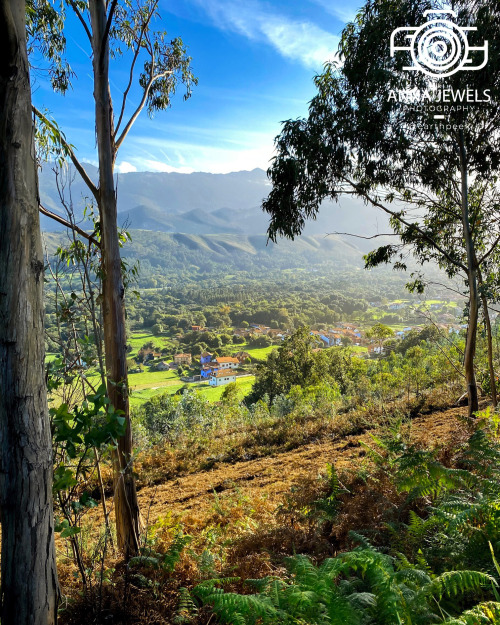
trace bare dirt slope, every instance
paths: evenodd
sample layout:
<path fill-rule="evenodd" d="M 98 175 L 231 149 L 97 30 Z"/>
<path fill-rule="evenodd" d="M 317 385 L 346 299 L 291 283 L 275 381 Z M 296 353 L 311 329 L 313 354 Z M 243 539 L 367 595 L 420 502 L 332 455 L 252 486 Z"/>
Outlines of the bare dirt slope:
<path fill-rule="evenodd" d="M 370 432 L 332 440 L 322 440 L 291 451 L 263 458 L 231 464 L 220 464 L 216 468 L 177 478 L 154 487 L 144 487 L 139 494 L 139 501 L 143 514 L 147 513 L 149 523 L 153 523 L 170 512 L 181 513 L 201 512 L 214 504 L 214 493 L 229 494 L 237 490 L 246 494 L 265 492 L 270 499 L 278 502 L 299 480 L 313 477 L 325 468 L 326 463 L 333 463 L 338 470 L 359 468 L 366 453 L 360 441 L 373 446 Z M 409 442 L 426 446 L 452 448 L 467 439 L 466 408 L 453 408 L 416 417 L 408 427 Z"/>

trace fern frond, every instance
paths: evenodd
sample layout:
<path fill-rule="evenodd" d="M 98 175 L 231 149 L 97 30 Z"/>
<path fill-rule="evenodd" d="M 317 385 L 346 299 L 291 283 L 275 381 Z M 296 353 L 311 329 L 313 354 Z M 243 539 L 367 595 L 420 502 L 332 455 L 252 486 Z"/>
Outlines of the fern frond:
<path fill-rule="evenodd" d="M 413 568 L 407 568 L 396 572 L 393 579 L 397 582 L 406 584 L 411 583 L 415 587 L 421 587 L 431 582 L 430 576 L 424 571 L 419 569 Z"/>
<path fill-rule="evenodd" d="M 361 534 L 351 530 L 348 535 L 350 539 L 354 542 L 359 544 L 363 549 L 374 550 L 373 546 L 371 544 L 366 537 Z"/>
<path fill-rule="evenodd" d="M 163 557 L 162 562 L 162 567 L 169 572 L 173 572 L 177 563 L 179 562 L 181 554 L 184 549 L 192 540 L 191 536 L 183 534 L 180 530 L 175 536 L 172 543 Z"/>
<path fill-rule="evenodd" d="M 480 604 L 479 604 L 472 609 L 464 612 L 459 616 L 455 618 L 448 619 L 443 622 L 447 625 L 495 625 L 500 622 L 500 603 L 494 602 L 485 602 Z"/>
<path fill-rule="evenodd" d="M 191 595 L 188 589 L 183 586 L 180 590 L 180 596 L 178 605 L 174 622 L 177 625 L 186 625 L 191 622 L 198 612 L 198 608 Z"/>
<path fill-rule="evenodd" d="M 421 588 L 420 596 L 432 596 L 440 600 L 445 595 L 450 597 L 459 595 L 469 591 L 479 590 L 484 586 L 491 585 L 498 586 L 494 577 L 485 573 L 477 571 L 465 570 L 467 571 L 447 571 Z"/>

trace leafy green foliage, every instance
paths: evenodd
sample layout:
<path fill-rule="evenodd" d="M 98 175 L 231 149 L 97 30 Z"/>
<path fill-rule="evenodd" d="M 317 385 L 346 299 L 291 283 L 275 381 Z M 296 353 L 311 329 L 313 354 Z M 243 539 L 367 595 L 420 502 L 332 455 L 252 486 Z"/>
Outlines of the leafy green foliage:
<path fill-rule="evenodd" d="M 60 443 L 62 448 L 69 458 L 74 459 L 83 445 L 84 451 L 94 447 L 98 448 L 110 444 L 115 444 L 118 438 L 124 435 L 125 427 L 125 421 L 122 411 L 116 410 L 111 406 L 105 386 L 101 386 L 95 394 L 88 396 L 81 406 L 76 406 L 72 413 L 64 403 L 57 408 L 50 408 L 55 443 Z"/>
<path fill-rule="evenodd" d="M 491 433 L 495 431 L 495 426 L 489 410 L 479 414 L 481 425 L 462 448 L 457 450 L 455 462 L 460 468 L 449 468 L 437 460 L 435 451 L 428 451 L 406 446 L 402 440 L 393 440 L 374 439 L 377 447 L 372 451 L 380 466 L 385 467 L 400 491 L 408 494 L 407 505 L 423 502 L 432 504 L 424 518 L 415 512 L 409 512 L 408 524 L 395 528 L 396 543 L 406 554 L 427 568 L 444 573 L 453 569 L 474 569 L 498 576 L 496 554 L 500 549 L 500 448 L 497 440 Z"/>
<path fill-rule="evenodd" d="M 55 3 L 48 0 L 27 0 L 26 5 L 26 22 L 28 55 L 30 56 L 33 71 L 41 70 L 39 64 L 41 60 L 45 61 L 45 68 L 48 72 L 52 88 L 56 91 L 64 93 L 70 86 L 70 82 L 73 72 L 65 58 L 66 40 L 63 29 L 65 17 L 65 5 L 63 1 Z"/>
<path fill-rule="evenodd" d="M 140 567 L 158 569 L 160 568 L 169 573 L 173 572 L 177 563 L 179 562 L 182 552 L 191 541 L 192 537 L 183 533 L 180 528 L 176 533 L 171 544 L 165 553 L 161 554 L 148 547 L 143 547 L 141 555 L 134 557 L 129 560 L 130 567 Z"/>
<path fill-rule="evenodd" d="M 102 385 L 81 404 L 76 406 L 70 411 L 66 403 L 62 403 L 56 408 L 50 408 L 55 461 L 53 487 L 57 515 L 55 531 L 60 532 L 62 537 L 70 540 L 83 583 L 86 584 L 89 571 L 85 569 L 81 555 L 81 544 L 76 540 L 81 531 L 81 519 L 87 511 L 98 505 L 87 489 L 89 480 L 99 460 L 98 454 L 115 447 L 118 439 L 125 431 L 125 420 L 122 412 L 113 408 L 107 396 L 106 388 Z M 49 388 L 57 388 L 59 384 L 57 380 L 49 384 Z"/>
<path fill-rule="evenodd" d="M 323 382 L 334 381 L 330 373 L 330 366 L 333 362 L 334 357 L 331 352 L 331 362 L 320 352 L 315 353 L 313 350 L 319 346 L 318 339 L 311 333 L 309 328 L 304 327 L 298 329 L 294 334 L 285 340 L 281 346 L 270 354 L 265 363 L 257 365 L 257 378 L 248 402 L 255 401 L 267 395 L 271 401 L 278 395 L 289 392 L 293 386 L 309 387 Z"/>
<path fill-rule="evenodd" d="M 287 559 L 288 579 L 265 578 L 246 582 L 258 589 L 258 594 L 243 595 L 224 591 L 220 585 L 234 580 L 211 580 L 194 587 L 193 596 L 210 605 L 222 623 L 248 625 L 279 623 L 331 625 L 350 625 L 373 624 L 388 625 L 407 623 L 417 625 L 434 622 L 460 622 L 474 614 L 483 615 L 485 623 L 495 623 L 490 615 L 498 613 L 500 604 L 486 604 L 453 619 L 444 618 L 440 605 L 444 598 L 461 596 L 497 582 L 490 575 L 476 571 L 452 571 L 432 578 L 427 572 L 413 567 L 402 568 L 394 559 L 368 546 L 325 560 L 318 568 L 303 555 Z"/>

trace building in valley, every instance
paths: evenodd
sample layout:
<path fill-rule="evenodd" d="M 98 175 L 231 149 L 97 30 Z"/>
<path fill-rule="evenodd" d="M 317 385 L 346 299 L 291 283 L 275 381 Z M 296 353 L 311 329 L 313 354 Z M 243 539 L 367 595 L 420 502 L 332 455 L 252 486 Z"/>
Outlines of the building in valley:
<path fill-rule="evenodd" d="M 236 377 L 235 373 L 230 370 L 226 369 L 224 370 L 220 369 L 211 373 L 209 379 L 209 385 L 214 386 L 220 386 L 228 384 L 236 381 Z"/>
<path fill-rule="evenodd" d="M 192 358 L 191 354 L 184 353 L 180 353 L 175 355 L 174 356 L 174 363 L 177 365 L 191 365 L 192 362 Z"/>

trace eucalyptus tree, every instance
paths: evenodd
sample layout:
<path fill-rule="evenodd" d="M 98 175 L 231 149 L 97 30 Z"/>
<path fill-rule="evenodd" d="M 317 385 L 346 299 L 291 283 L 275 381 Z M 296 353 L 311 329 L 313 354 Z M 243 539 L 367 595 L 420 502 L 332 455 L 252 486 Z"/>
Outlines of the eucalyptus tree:
<path fill-rule="evenodd" d="M 338 59 L 326 65 L 323 73 L 314 79 L 318 93 L 311 101 L 307 118 L 286 121 L 276 141 L 277 154 L 268 173 L 274 187 L 263 206 L 271 216 L 268 234 L 273 241 L 280 235 L 292 238 L 301 233 L 306 220 L 316 216 L 324 199 L 339 200 L 345 193 L 357 197 L 388 214 L 392 227 L 421 263 L 435 259 L 446 269 L 453 268 L 464 275 L 469 295 L 469 320 L 464 363 L 470 415 L 479 408 L 474 363 L 478 315 L 478 271 L 499 243 L 496 235 L 486 244 L 473 233 L 483 217 L 481 204 L 475 214 L 469 204 L 470 182 L 478 188 L 494 181 L 500 166 L 499 50 L 496 39 L 500 26 L 500 8 L 483 0 L 456 0 L 450 12 L 448 3 L 426 0 L 369 0 L 342 33 Z M 406 269 L 405 257 L 397 245 L 384 245 L 367 256 L 368 266 L 393 261 L 396 268 Z M 418 278 L 410 286 L 422 288 Z"/>
<path fill-rule="evenodd" d="M 0 392 L 0 506 L 2 531 L 1 550 L 1 594 L 0 619 L 3 625 L 53 625 L 57 622 L 58 588 L 54 541 L 54 526 L 52 500 L 52 446 L 43 363 L 44 355 L 43 257 L 38 212 L 37 170 L 34 158 L 29 69 L 26 44 L 25 3 L 19 0 L 0 0 L 0 34 L 4 49 L 0 59 Z"/>
<path fill-rule="evenodd" d="M 35 113 L 56 139 L 86 184 L 99 209 L 104 347 L 109 399 L 116 410 L 122 411 L 127 423 L 126 434 L 119 439 L 114 461 L 115 504 L 118 545 L 126 556 L 136 553 L 139 545 L 140 518 L 133 471 L 132 438 L 129 413 L 124 297 L 125 293 L 117 221 L 117 195 L 115 187 L 114 170 L 118 152 L 141 112 L 146 109 L 150 115 L 168 108 L 179 85 L 185 85 L 185 99 L 191 95 L 192 86 L 197 83 L 190 66 L 191 60 L 181 39 L 168 40 L 166 32 L 153 29 L 153 23 L 159 17 L 157 0 L 66 0 L 66 9 L 74 13 L 79 21 L 91 53 L 94 87 L 95 123 L 99 171 L 97 184 L 93 181 L 62 131 L 35 108 Z M 111 58 L 119 60 L 122 70 L 124 59 L 128 64 L 128 77 L 119 100 L 116 119 L 110 84 Z M 137 74 L 140 93 L 138 103 L 132 106 L 129 99 Z M 137 67 L 142 64 L 142 69 L 137 73 Z"/>

